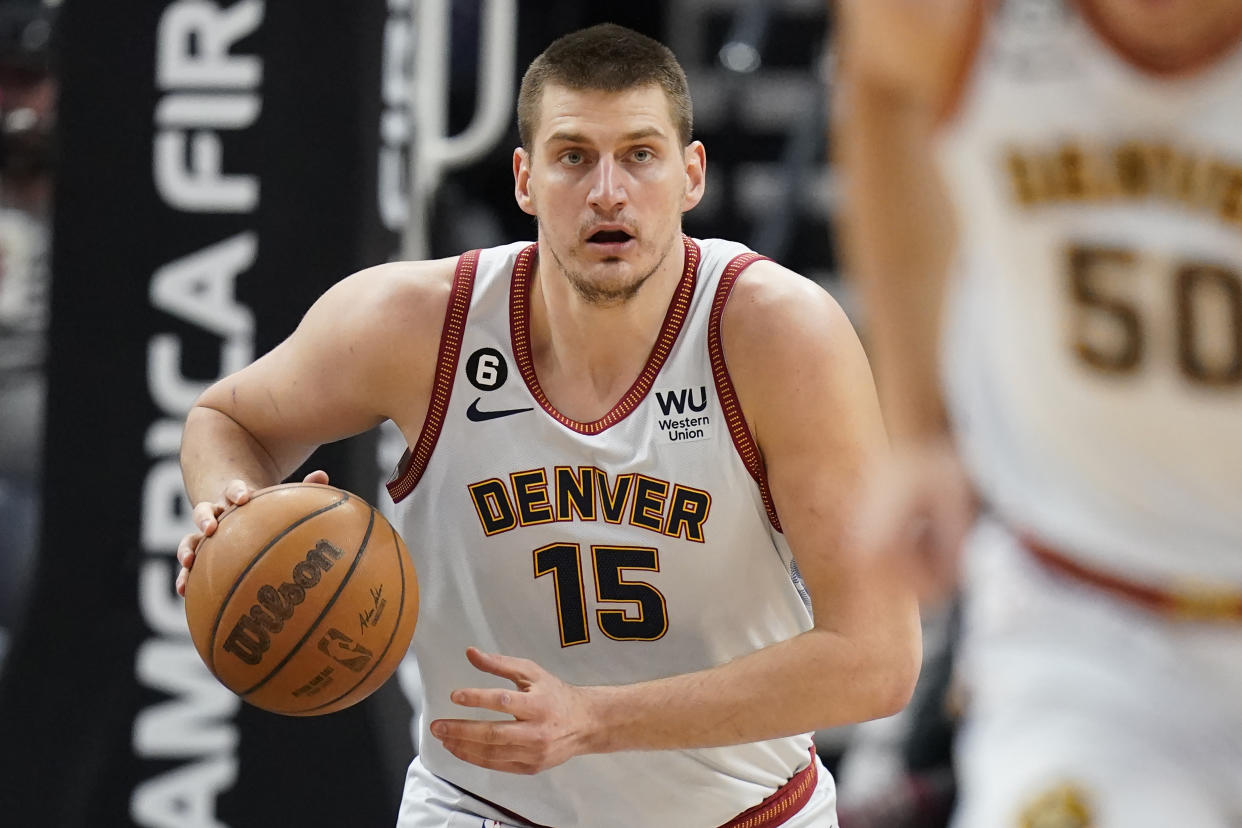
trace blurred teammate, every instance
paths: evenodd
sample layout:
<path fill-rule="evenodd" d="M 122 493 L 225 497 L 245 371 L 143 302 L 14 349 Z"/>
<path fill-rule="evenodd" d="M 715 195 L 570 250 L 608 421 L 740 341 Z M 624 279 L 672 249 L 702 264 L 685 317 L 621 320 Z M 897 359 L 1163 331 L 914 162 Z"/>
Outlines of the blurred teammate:
<path fill-rule="evenodd" d="M 840 4 L 842 78 L 835 119 L 849 194 L 843 230 L 863 297 L 881 397 L 900 451 L 876 476 L 873 500 L 859 523 L 870 546 L 896 550 L 920 564 L 930 592 L 952 589 L 960 541 L 972 517 L 977 520 L 967 543 L 963 667 L 970 717 L 958 748 L 959 826 L 1188 826 L 1220 828 L 1242 824 L 1242 0 L 1094 0 L 989 4 L 972 0 L 848 0 Z"/>
<path fill-rule="evenodd" d="M 603 25 L 557 40 L 526 72 L 518 105 L 522 145 L 513 154 L 516 202 L 538 222 L 538 245 L 521 242 L 445 260 L 382 265 L 344 280 L 315 303 L 294 335 L 259 361 L 208 390 L 187 418 L 181 460 L 199 528 L 178 550 L 184 565 L 223 507 L 290 474 L 318 445 L 394 420 L 411 447 L 389 486 L 419 574 L 422 603 L 414 647 L 426 687 L 419 756 L 410 767 L 399 824 L 407 828 L 478 825 L 485 819 L 516 826 L 835 826 L 834 786 L 813 753 L 812 730 L 893 713 L 909 698 L 920 653 L 916 600 L 885 562 L 857 557 L 841 536 L 863 469 L 887 450 L 878 404 L 862 348 L 841 309 L 815 285 L 732 242 L 683 237 L 679 217 L 698 203 L 704 189 L 705 149 L 693 140 L 686 77 L 667 48 L 623 28 Z"/>

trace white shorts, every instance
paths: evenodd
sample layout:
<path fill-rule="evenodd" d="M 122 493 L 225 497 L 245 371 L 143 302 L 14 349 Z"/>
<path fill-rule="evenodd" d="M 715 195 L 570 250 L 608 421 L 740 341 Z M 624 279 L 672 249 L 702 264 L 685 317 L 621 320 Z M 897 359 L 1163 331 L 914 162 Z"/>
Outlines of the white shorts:
<path fill-rule="evenodd" d="M 526 824 L 515 821 L 486 803 L 429 772 L 416 756 L 409 769 L 396 828 L 527 828 Z M 820 764 L 818 771 L 818 781 L 814 792 L 802 809 L 781 824 L 781 828 L 837 828 L 835 787 L 832 777 Z M 555 826 L 555 828 L 579 828 L 575 826 Z"/>
<path fill-rule="evenodd" d="M 1235 828 L 1242 824 L 1242 624 L 1234 622 L 1195 623 L 1168 619 L 1047 569 L 1032 558 L 1005 529 L 986 521 L 978 527 L 969 544 L 961 652 L 958 669 L 967 700 L 967 717 L 955 751 L 960 794 L 953 828 L 1003 828 L 1039 825 L 1090 826 L 1094 828 Z"/>

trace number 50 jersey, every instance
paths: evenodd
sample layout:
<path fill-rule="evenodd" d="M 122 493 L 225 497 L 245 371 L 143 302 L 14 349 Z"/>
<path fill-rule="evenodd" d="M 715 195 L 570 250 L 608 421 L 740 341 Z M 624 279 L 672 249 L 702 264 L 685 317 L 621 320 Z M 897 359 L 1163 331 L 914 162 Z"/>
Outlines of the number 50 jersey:
<path fill-rule="evenodd" d="M 948 386 L 965 453 L 984 496 L 1011 522 L 1099 570 L 1151 585 L 1242 589 L 1242 43 L 1191 74 L 1164 77 L 1143 70 L 1121 55 L 1073 5 L 1009 1 L 991 16 L 956 112 L 943 134 L 942 170 L 961 213 L 963 275 L 953 297 L 946 336 Z"/>
<path fill-rule="evenodd" d="M 722 748 L 582 756 L 532 777 L 498 773 L 460 762 L 428 734 L 426 725 L 435 718 L 486 718 L 494 714 L 450 704 L 453 688 L 512 685 L 471 668 L 463 655 L 467 646 L 533 660 L 573 684 L 625 684 L 708 668 L 810 629 L 807 601 L 772 507 L 759 458 L 730 384 L 719 339 L 719 320 L 734 278 L 759 256 L 732 242 L 684 239 L 685 269 L 646 367 L 622 400 L 600 420 L 586 424 L 566 418 L 547 400 L 534 373 L 527 313 L 537 246 L 523 243 L 464 254 L 459 263 L 441 346 L 441 363 L 425 428 L 389 487 L 420 578 L 421 610 L 414 645 L 425 687 L 421 752 L 423 764 L 438 776 L 541 825 L 674 826 L 721 824 L 763 800 L 807 764 L 810 735 Z"/>

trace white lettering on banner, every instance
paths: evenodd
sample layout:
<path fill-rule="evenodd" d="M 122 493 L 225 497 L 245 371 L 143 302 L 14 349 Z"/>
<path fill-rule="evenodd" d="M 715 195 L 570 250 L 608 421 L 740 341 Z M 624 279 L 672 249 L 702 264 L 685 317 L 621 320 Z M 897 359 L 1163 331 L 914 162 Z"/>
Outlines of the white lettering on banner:
<path fill-rule="evenodd" d="M 187 652 L 191 651 L 183 647 L 186 630 L 186 619 L 183 599 L 167 586 L 174 581 L 180 567 L 176 560 L 171 558 L 165 560 L 152 557 L 144 561 L 139 572 L 139 585 L 138 598 L 141 617 L 151 630 L 170 639 L 178 640 L 178 646 Z M 208 674 L 204 671 L 198 671 L 205 679 Z"/>
<path fill-rule="evenodd" d="M 261 109 L 259 97 L 252 95 L 175 94 L 162 99 L 157 108 L 155 118 L 157 124 L 162 127 L 203 127 L 208 126 L 224 129 L 242 129 L 250 126 L 256 121 Z"/>
<path fill-rule="evenodd" d="M 166 202 L 181 209 L 202 212 L 246 212 L 254 209 L 258 200 L 258 185 L 255 177 L 242 175 L 226 176 L 221 173 L 221 141 L 214 132 L 196 132 L 190 143 L 190 169 L 185 166 L 187 145 L 185 132 L 181 130 L 166 131 L 157 135 L 155 143 L 156 152 L 155 167 L 157 188 Z"/>
<path fill-rule="evenodd" d="M 181 536 L 192 527 L 177 456 L 184 419 L 195 399 L 211 382 L 247 364 L 254 358 L 255 318 L 251 308 L 237 301 L 236 280 L 254 265 L 260 242 L 254 231 L 243 231 L 162 265 L 150 277 L 150 307 L 188 325 L 203 336 L 220 339 L 219 371 L 216 378 L 187 378 L 182 369 L 184 334 L 163 332 L 152 335 L 147 348 L 147 389 L 159 412 L 148 428 L 143 445 L 149 465 L 142 492 L 141 543 L 146 559 L 139 568 L 138 607 L 149 634 L 138 646 L 134 668 L 137 683 L 166 697 L 139 710 L 133 722 L 132 743 L 136 758 L 161 761 L 164 771 L 138 783 L 130 794 L 129 809 L 134 824 L 151 828 L 225 828 L 216 816 L 218 798 L 237 783 L 239 733 L 235 720 L 241 701 L 210 674 L 190 641 L 182 603 L 173 588 L 177 565 L 174 553 Z M 249 214 L 258 206 L 259 176 L 242 172 L 224 173 L 222 132 L 250 129 L 261 111 L 262 60 L 259 56 L 231 53 L 237 42 L 256 31 L 265 16 L 263 0 L 241 0 L 223 8 L 209 0 L 173 0 L 160 18 L 156 43 L 156 85 L 165 94 L 153 112 L 152 176 L 161 198 L 173 209 L 195 213 Z"/>
<path fill-rule="evenodd" d="M 388 0 L 389 15 L 385 25 L 382 65 L 382 98 L 384 110 L 381 116 L 378 167 L 377 195 L 380 219 L 388 230 L 401 232 L 408 217 L 410 190 L 408 158 L 411 138 L 410 92 L 413 74 L 413 51 L 414 35 L 410 11 L 410 0 Z"/>
<path fill-rule="evenodd" d="M 230 48 L 239 40 L 254 32 L 263 20 L 263 0 L 244 0 L 224 9 L 207 0 L 182 0 L 171 5 L 162 16 L 157 33 L 157 84 L 162 91 L 175 90 L 158 104 L 155 121 L 161 127 L 155 138 L 154 179 L 161 196 L 171 207 L 196 212 L 249 212 L 258 204 L 259 190 L 257 176 L 223 173 L 223 150 L 219 129 L 242 130 L 255 122 L 261 107 L 261 98 L 251 90 L 258 89 L 262 76 L 262 61 L 256 56 L 230 54 Z M 184 89 L 248 90 L 247 94 L 215 95 L 185 93 Z"/>
<path fill-rule="evenodd" d="M 215 818 L 214 809 L 215 797 L 234 786 L 237 776 L 237 761 L 233 756 L 221 755 L 180 767 L 138 785 L 131 800 L 130 814 L 135 823 L 153 828 L 228 828 Z"/>
<path fill-rule="evenodd" d="M 155 307 L 194 323 L 226 339 L 238 338 L 253 339 L 255 318 L 249 308 L 235 301 L 234 292 L 236 277 L 253 264 L 257 251 L 257 236 L 252 232 L 245 232 L 161 267 L 153 276 L 150 289 L 150 299 Z"/>
<path fill-rule="evenodd" d="M 149 469 L 144 481 L 142 497 L 142 547 L 149 551 L 175 549 L 187 529 L 186 517 L 192 509 L 184 490 L 183 480 L 177 456 L 174 454 L 157 462 Z M 184 632 L 186 627 L 184 609 L 181 610 L 180 632 Z"/>
<path fill-rule="evenodd" d="M 136 672 L 143 684 L 172 696 L 171 700 L 151 706 L 140 712 L 135 722 L 132 735 L 135 751 L 144 756 L 190 758 L 235 752 L 239 738 L 236 730 L 226 720 L 235 714 L 241 703 L 239 698 L 203 669 L 197 652 L 176 642 L 149 638 L 137 651 Z"/>
<path fill-rule="evenodd" d="M 165 418 L 152 423 L 148 428 L 144 442 L 144 450 L 148 457 L 163 457 L 176 454 L 179 449 L 183 420 L 179 419 Z"/>
<path fill-rule="evenodd" d="M 258 240 L 254 233 L 246 232 L 164 266 L 156 272 L 151 282 L 150 295 L 153 306 L 192 323 L 224 339 L 222 347 L 220 375 L 224 376 L 245 366 L 254 358 L 254 317 L 251 309 L 234 301 L 234 287 L 237 276 L 251 267 L 257 254 Z M 153 397 L 163 410 L 171 414 L 184 414 L 212 380 L 186 380 L 181 373 L 181 339 L 172 333 L 154 336 L 149 345 L 149 381 Z"/>
<path fill-rule="evenodd" d="M 265 6 L 263 0 L 243 0 L 223 9 L 209 0 L 180 0 L 171 4 L 162 17 L 158 26 L 157 65 L 157 80 L 161 88 L 188 88 L 229 89 L 258 87 L 262 76 L 261 58 L 251 55 L 232 55 L 228 52 L 235 42 L 257 30 L 264 16 Z"/>

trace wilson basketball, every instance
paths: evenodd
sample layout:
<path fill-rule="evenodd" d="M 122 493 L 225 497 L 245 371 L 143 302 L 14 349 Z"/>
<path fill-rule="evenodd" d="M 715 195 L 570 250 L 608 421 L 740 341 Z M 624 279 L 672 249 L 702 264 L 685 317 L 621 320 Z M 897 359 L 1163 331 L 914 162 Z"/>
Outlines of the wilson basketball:
<path fill-rule="evenodd" d="M 382 514 L 356 495 L 325 484 L 288 483 L 256 491 L 246 504 L 228 509 L 218 519 L 218 530 L 200 543 L 186 586 L 185 607 L 191 636 L 200 656 L 216 678 L 250 704 L 278 714 L 301 716 L 326 714 L 351 706 L 377 690 L 394 672 L 412 640 L 419 605 L 416 575 L 403 540 Z"/>

